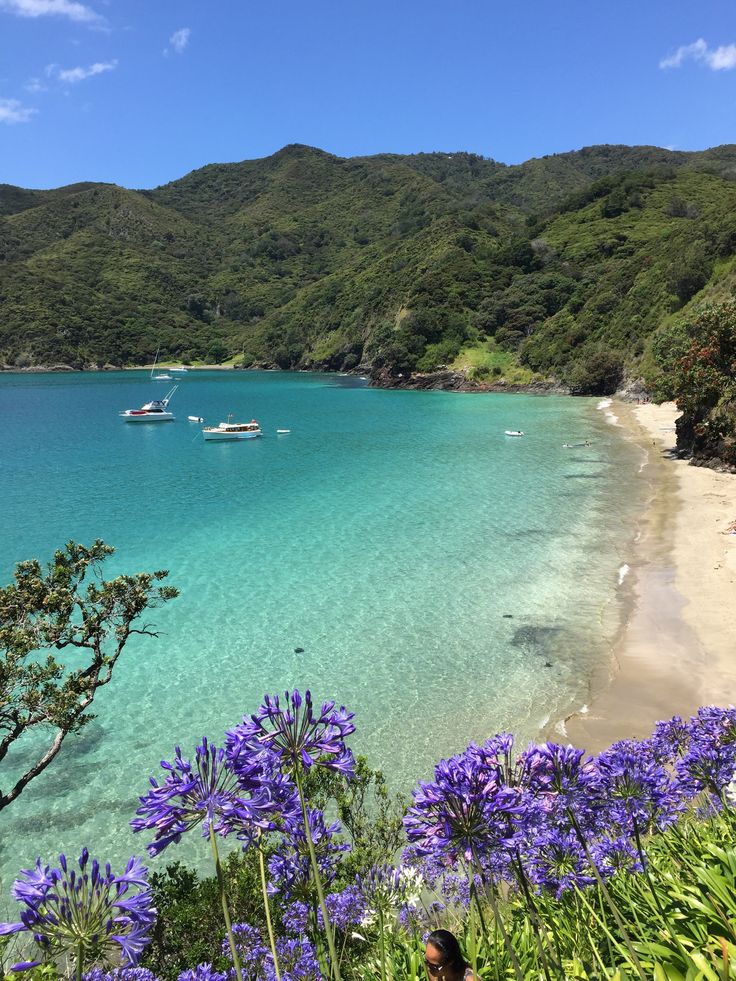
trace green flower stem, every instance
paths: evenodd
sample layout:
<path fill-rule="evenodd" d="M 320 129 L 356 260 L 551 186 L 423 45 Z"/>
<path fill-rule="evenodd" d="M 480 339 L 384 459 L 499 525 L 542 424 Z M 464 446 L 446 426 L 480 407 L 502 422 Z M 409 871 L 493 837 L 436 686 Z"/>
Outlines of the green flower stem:
<path fill-rule="evenodd" d="M 495 921 L 501 934 L 504 946 L 512 964 L 517 981 L 525 981 L 518 959 L 511 943 L 495 899 L 495 888 L 493 882 L 487 883 L 477 858 L 474 853 L 474 864 L 479 875 L 486 888 L 486 894 L 492 909 Z M 474 893 L 483 931 L 487 938 L 487 932 L 483 920 L 482 913 L 475 886 L 474 876 L 470 874 L 471 894 Z"/>
<path fill-rule="evenodd" d="M 228 940 L 233 960 L 237 981 L 243 981 L 242 970 L 233 935 L 231 921 L 228 906 L 223 873 L 219 857 L 215 833 L 210 820 L 209 829 L 209 836 L 212 849 L 219 891 Z"/>
<path fill-rule="evenodd" d="M 386 964 L 385 953 L 385 940 L 384 927 L 383 912 L 379 903 L 378 913 L 379 923 L 379 940 L 380 948 L 381 970 L 381 977 L 382 981 L 386 981 L 385 964 Z"/>
<path fill-rule="evenodd" d="M 319 903 L 323 918 L 324 930 L 326 936 L 331 964 L 330 965 L 335 981 L 342 981 L 334 942 L 334 938 L 325 902 L 324 894 L 315 851 L 310 829 L 307 809 L 301 782 L 300 766 L 295 761 L 294 770 L 295 781 L 300 801 L 305 832 Z"/>
<path fill-rule="evenodd" d="M 663 908 L 658 894 L 654 886 L 649 870 L 649 864 L 643 849 L 640 833 L 636 819 L 632 812 L 631 816 L 636 845 L 642 865 L 647 883 L 654 900 L 657 910 L 670 936 L 686 964 L 688 955 L 675 931 L 673 930 L 668 917 L 667 917 Z"/>
<path fill-rule="evenodd" d="M 82 981 L 82 977 L 84 962 L 84 945 L 82 939 L 78 943 L 77 951 L 76 970 L 76 981 Z"/>
<path fill-rule="evenodd" d="M 607 939 L 609 947 L 609 958 L 613 963 L 613 954 L 610 946 L 612 942 L 615 948 L 620 946 L 611 934 L 604 920 L 588 902 L 583 893 L 576 885 L 575 888 L 577 898 L 582 902 L 592 916 L 594 921 L 597 921 Z M 598 962 L 602 972 L 602 977 L 607 976 L 607 970 L 597 948 L 592 941 L 589 946 Z"/>
<path fill-rule="evenodd" d="M 474 977 L 477 977 L 477 964 L 478 942 L 475 919 L 473 907 L 471 907 L 469 911 L 472 952 L 471 961 L 472 959 L 472 968 Z"/>
<path fill-rule="evenodd" d="M 546 981 L 551 981 L 549 972 L 549 968 L 545 946 L 542 940 L 543 925 L 538 910 L 531 893 L 518 849 L 512 859 L 516 864 L 519 880 L 529 913 L 533 924 L 535 937 Z M 553 960 L 554 967 L 564 981 L 564 972 L 560 964 Z"/>
<path fill-rule="evenodd" d="M 574 830 L 581 844 L 598 884 L 620 930 L 630 957 L 642 981 L 647 981 L 642 966 L 636 953 L 619 911 L 603 879 L 591 854 L 586 840 L 583 834 L 576 817 L 570 808 L 566 809 Z"/>
<path fill-rule="evenodd" d="M 278 959 L 275 944 L 267 887 L 264 855 L 259 838 L 258 844 L 259 862 L 261 885 L 270 946 L 273 958 L 275 972 L 277 981 L 280 981 L 280 972 Z"/>

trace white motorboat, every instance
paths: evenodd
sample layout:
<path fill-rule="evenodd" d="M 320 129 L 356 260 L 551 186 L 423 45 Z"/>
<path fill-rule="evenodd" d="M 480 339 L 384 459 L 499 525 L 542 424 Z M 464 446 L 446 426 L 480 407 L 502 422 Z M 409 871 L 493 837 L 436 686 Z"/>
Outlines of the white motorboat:
<path fill-rule="evenodd" d="M 175 417 L 168 407 L 170 401 L 178 386 L 174 386 L 166 395 L 163 399 L 157 399 L 146 403 L 138 409 L 129 409 L 120 413 L 120 417 L 126 422 L 154 422 L 173 421 Z"/>
<path fill-rule="evenodd" d="M 172 373 L 182 374 L 188 372 L 188 368 L 184 367 L 173 367 L 169 369 Z"/>
<path fill-rule="evenodd" d="M 503 433 L 507 436 L 514 437 L 521 437 L 525 435 L 523 431 L 513 431 L 507 430 Z"/>
<path fill-rule="evenodd" d="M 254 418 L 248 423 L 235 423 L 231 422 L 232 417 L 230 414 L 227 422 L 221 422 L 217 427 L 205 427 L 202 431 L 205 441 L 219 441 L 249 439 L 262 436 L 262 432 L 258 423 Z"/>

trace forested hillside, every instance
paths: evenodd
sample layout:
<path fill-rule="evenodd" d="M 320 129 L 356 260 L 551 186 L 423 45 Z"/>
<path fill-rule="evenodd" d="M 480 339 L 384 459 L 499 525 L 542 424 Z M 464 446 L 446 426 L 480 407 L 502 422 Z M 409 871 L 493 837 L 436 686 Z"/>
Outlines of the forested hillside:
<path fill-rule="evenodd" d="M 397 155 L 344 159 L 297 144 L 261 160 L 207 166 L 156 190 L 138 191 L 89 182 L 43 192 L 0 185 L 0 362 L 13 366 L 65 363 L 77 367 L 150 363 L 159 344 L 166 360 L 374 370 L 389 378 L 454 365 L 478 381 L 556 379 L 578 392 L 604 392 L 661 364 L 649 354 L 652 338 L 705 299 L 730 296 L 736 250 L 736 145 L 693 154 L 648 147 L 599 146 L 507 166 L 468 153 Z"/>

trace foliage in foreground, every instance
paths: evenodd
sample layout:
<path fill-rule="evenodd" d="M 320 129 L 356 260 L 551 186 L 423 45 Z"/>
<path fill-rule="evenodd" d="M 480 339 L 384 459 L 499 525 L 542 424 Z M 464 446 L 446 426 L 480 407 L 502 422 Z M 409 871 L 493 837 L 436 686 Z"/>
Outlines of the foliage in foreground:
<path fill-rule="evenodd" d="M 121 877 L 105 871 L 84 852 L 75 873 L 62 855 L 59 870 L 39 865 L 21 875 L 12 892 L 23 908 L 20 922 L 0 926 L 0 936 L 32 935 L 37 955 L 17 966 L 21 969 L 71 971 L 92 981 L 112 980 L 249 981 L 416 979 L 424 976 L 422 933 L 441 924 L 460 935 L 476 976 L 481 979 L 646 978 L 691 981 L 736 978 L 735 709 L 703 708 L 687 723 L 676 717 L 658 725 L 650 740 L 619 742 L 595 757 L 555 743 L 531 747 L 514 758 L 513 737 L 503 733 L 437 765 L 433 781 L 420 784 L 403 821 L 409 844 L 395 865 L 397 819 L 380 779 L 354 760 L 345 740 L 354 729 L 351 714 L 329 702 L 319 707 L 295 690 L 282 699 L 267 697 L 261 708 L 227 733 L 221 750 L 203 740 L 191 761 L 178 750 L 141 800 L 132 828 L 150 835 L 152 855 L 166 850 L 196 828 L 211 847 L 217 878 L 202 881 L 178 864 L 149 882 L 133 860 Z M 217 841 L 226 835 L 238 839 L 243 849 L 222 865 Z M 373 790 L 378 793 L 378 812 L 372 825 L 364 802 Z M 347 836 L 328 815 L 337 810 L 347 822 Z M 220 923 L 225 926 L 222 948 L 212 942 Z M 122 954 L 117 967 L 108 954 L 117 944 Z"/>
<path fill-rule="evenodd" d="M 151 626 L 139 623 L 144 613 L 178 596 L 175 587 L 157 585 L 169 575 L 166 571 L 120 576 L 112 580 L 101 579 L 101 565 L 115 550 L 99 539 L 89 547 L 69 541 L 64 549 L 57 550 L 45 573 L 37 559 L 17 564 L 13 583 L 0 591 L 0 811 L 17 799 L 28 784 L 54 760 L 68 734 L 77 731 L 93 718 L 89 711 L 97 690 L 110 682 L 116 664 L 132 634 L 156 636 Z M 45 747 L 28 755 L 28 734 L 43 733 L 47 741 Z M 73 661 L 68 667 L 57 660 L 58 651 L 68 651 Z M 22 762 L 13 758 L 14 750 Z M 25 747 L 21 756 L 16 750 Z"/>

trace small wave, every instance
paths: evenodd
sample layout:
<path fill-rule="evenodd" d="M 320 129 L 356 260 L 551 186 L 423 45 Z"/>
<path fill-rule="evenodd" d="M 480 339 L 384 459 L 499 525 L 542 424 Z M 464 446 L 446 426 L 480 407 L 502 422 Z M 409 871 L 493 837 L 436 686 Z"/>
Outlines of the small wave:
<path fill-rule="evenodd" d="M 549 723 L 550 719 L 549 713 L 541 720 L 538 726 L 539 730 L 545 729 Z"/>
<path fill-rule="evenodd" d="M 587 704 L 583 704 L 578 711 L 578 714 L 582 714 L 583 715 L 588 714 L 590 710 Z"/>
<path fill-rule="evenodd" d="M 556 723 L 554 728 L 557 733 L 562 737 L 567 738 L 568 734 L 564 720 L 560 720 L 560 721 Z"/>
<path fill-rule="evenodd" d="M 597 409 L 600 410 L 606 409 L 610 407 L 613 402 L 609 399 L 602 399 L 597 405 Z"/>
<path fill-rule="evenodd" d="M 630 570 L 630 566 L 625 563 L 618 569 L 618 584 L 620 587 L 623 583 Z"/>
<path fill-rule="evenodd" d="M 605 415 L 607 422 L 612 425 L 618 425 L 618 416 L 611 412 L 606 412 Z"/>

